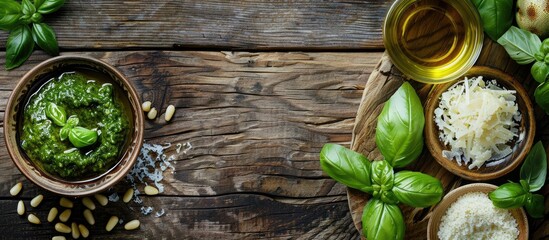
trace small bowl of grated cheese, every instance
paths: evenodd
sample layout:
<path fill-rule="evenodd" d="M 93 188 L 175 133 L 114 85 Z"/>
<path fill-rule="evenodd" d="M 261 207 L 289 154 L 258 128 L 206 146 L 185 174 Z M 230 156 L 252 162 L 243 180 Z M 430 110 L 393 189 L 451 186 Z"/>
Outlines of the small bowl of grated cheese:
<path fill-rule="evenodd" d="M 499 70 L 487 67 L 475 66 L 462 77 L 449 83 L 434 86 L 427 99 L 425 108 L 426 116 L 425 135 L 428 149 L 437 162 L 451 172 L 463 178 L 476 181 L 493 179 L 503 176 L 517 167 L 524 159 L 533 143 L 535 132 L 535 120 L 532 104 L 526 90 L 511 76 Z"/>
<path fill-rule="evenodd" d="M 435 208 L 429 219 L 427 230 L 427 240 L 433 240 L 438 239 L 442 240 L 459 239 L 509 239 L 528 240 L 529 231 L 527 216 L 522 208 L 512 209 L 501 209 L 494 206 L 488 196 L 488 193 L 496 189 L 497 186 L 484 183 L 475 183 L 459 187 L 449 192 Z"/>

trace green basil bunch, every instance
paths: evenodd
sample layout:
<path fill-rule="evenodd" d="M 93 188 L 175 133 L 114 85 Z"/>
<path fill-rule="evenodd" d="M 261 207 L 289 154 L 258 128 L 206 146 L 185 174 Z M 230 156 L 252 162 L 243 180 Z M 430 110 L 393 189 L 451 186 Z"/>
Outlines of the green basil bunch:
<path fill-rule="evenodd" d="M 517 208 L 525 206 L 526 210 L 531 217 L 540 218 L 544 217 L 544 196 L 539 194 L 532 194 L 541 189 L 545 183 L 547 172 L 547 159 L 544 147 L 541 142 L 537 142 L 534 146 L 526 158 L 520 170 L 520 183 L 509 182 L 500 186 L 489 194 L 489 198 L 496 207 L 507 209 Z"/>
<path fill-rule="evenodd" d="M 498 39 L 498 43 L 503 46 L 512 59 L 516 61 L 519 64 L 529 64 L 534 62 L 531 68 L 531 75 L 540 84 L 536 89 L 534 95 L 536 102 L 545 112 L 549 113 L 549 84 L 547 83 L 549 80 L 549 38 L 542 42 L 537 35 L 525 30 L 512 26 Z"/>
<path fill-rule="evenodd" d="M 74 147 L 80 148 L 92 145 L 97 141 L 98 137 L 98 130 L 90 130 L 83 127 L 77 126 L 79 123 L 79 119 L 74 115 L 70 116 L 67 120 L 66 112 L 63 108 L 52 102 L 48 102 L 46 106 L 45 113 L 46 117 L 49 119 L 55 124 L 61 128 L 59 134 L 61 141 L 68 139 Z"/>
<path fill-rule="evenodd" d="M 58 55 L 59 51 L 55 33 L 51 27 L 44 23 L 42 23 L 43 15 L 53 13 L 63 6 L 66 0 L 35 0 L 32 2 L 29 0 L 23 0 L 20 2 L 13 0 L 0 0 L 0 29 L 9 32 L 9 34 L 6 45 L 6 69 L 10 70 L 20 66 L 29 58 L 33 51 L 35 44 L 52 56 Z"/>
<path fill-rule="evenodd" d="M 376 134 L 376 142 L 382 143 L 384 160 L 371 162 L 361 154 L 336 144 L 325 144 L 320 153 L 320 163 L 324 172 L 337 181 L 349 187 L 368 193 L 373 196 L 364 208 L 362 218 L 363 234 L 369 239 L 382 239 L 393 240 L 404 239 L 405 225 L 402 213 L 397 204 L 402 203 L 414 207 L 427 207 L 438 203 L 443 195 L 443 187 L 439 180 L 431 176 L 418 172 L 404 171 L 395 173 L 393 167 L 404 167 L 416 158 L 423 149 L 423 129 L 424 121 L 422 105 L 414 90 L 408 83 L 404 83 L 390 99 L 386 104 L 379 118 Z M 398 145 L 398 147 L 390 146 L 390 143 Z M 382 133 L 377 135 L 378 130 Z M 378 148 L 382 148 L 378 143 Z"/>

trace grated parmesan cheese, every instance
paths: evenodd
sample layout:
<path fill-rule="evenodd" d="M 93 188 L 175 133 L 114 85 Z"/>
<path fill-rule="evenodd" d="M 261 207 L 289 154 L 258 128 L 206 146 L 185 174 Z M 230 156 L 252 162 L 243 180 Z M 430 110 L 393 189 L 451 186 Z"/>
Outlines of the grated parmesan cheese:
<path fill-rule="evenodd" d="M 479 240 L 512 240 L 517 239 L 519 233 L 517 222 L 508 210 L 495 207 L 485 193 L 479 192 L 472 192 L 459 197 L 446 211 L 441 220 L 440 226 L 437 235 L 442 240 L 458 239 Z"/>
<path fill-rule="evenodd" d="M 441 95 L 439 106 L 434 112 L 436 125 L 440 131 L 439 137 L 445 145 L 450 145 L 451 151 L 443 150 L 442 155 L 449 160 L 455 159 L 459 165 L 466 164 L 469 169 L 480 168 L 485 162 L 490 161 L 486 164 L 494 165 L 513 152 L 511 148 L 507 143 L 518 136 L 518 123 L 521 117 L 516 100 L 516 91 L 500 88 L 495 80 L 485 82 L 482 76 L 470 78 L 466 78 L 452 86 Z"/>

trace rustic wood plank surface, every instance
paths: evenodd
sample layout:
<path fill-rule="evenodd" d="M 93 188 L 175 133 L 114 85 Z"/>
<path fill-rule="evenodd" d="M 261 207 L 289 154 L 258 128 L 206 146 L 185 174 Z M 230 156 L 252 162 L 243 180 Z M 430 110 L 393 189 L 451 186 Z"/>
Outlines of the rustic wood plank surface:
<path fill-rule="evenodd" d="M 352 149 L 362 153 L 372 160 L 381 160 L 382 156 L 375 144 L 375 129 L 377 122 L 377 118 L 382 109 L 384 104 L 389 98 L 401 85 L 404 81 L 408 80 L 392 63 L 388 55 L 384 54 L 375 69 L 370 75 L 365 87 L 363 99 L 357 113 L 356 123 L 353 132 Z M 475 65 L 492 67 L 506 72 L 522 83 L 529 92 L 530 98 L 533 99 L 533 94 L 537 84 L 529 74 L 530 66 L 520 66 L 512 60 L 501 46 L 487 38 L 480 56 Z M 425 146 L 424 151 L 414 163 L 405 168 L 409 170 L 420 171 L 436 177 L 441 180 L 445 193 L 470 182 L 454 175 L 436 162 Z M 427 239 L 427 226 L 431 212 L 435 207 L 423 208 L 414 208 L 401 204 L 400 207 L 405 217 L 406 229 L 406 239 Z M 357 229 L 362 229 L 361 220 L 363 208 L 369 198 L 368 195 L 353 189 L 348 189 L 350 207 Z M 535 219 L 529 218 L 530 239 L 549 239 L 549 218 Z M 549 151 L 549 130 L 547 126 L 549 117 L 536 105 L 536 122 L 537 126 L 536 141 L 542 140 Z M 509 174 L 497 179 L 485 182 L 500 185 L 510 180 L 518 182 L 520 167 Z M 421 99 L 423 104 L 433 85 L 423 84 L 411 81 Z M 545 216 L 549 211 L 549 185 L 546 184 L 539 192 L 545 196 Z"/>
<path fill-rule="evenodd" d="M 171 103 L 177 108 L 173 122 L 166 123 L 162 120 L 146 121 L 146 142 L 150 144 L 173 144 L 164 151 L 167 156 L 173 156 L 175 170 L 163 172 L 165 193 L 154 197 L 141 196 L 143 203 L 124 204 L 118 201 L 95 210 L 97 224 L 89 227 L 94 238 L 142 239 L 169 238 L 210 239 L 214 238 L 231 239 L 283 238 L 322 239 L 357 239 L 359 234 L 354 227 L 348 207 L 345 188 L 324 175 L 319 166 L 318 153 L 325 142 L 349 144 L 355 115 L 363 93 L 364 81 L 380 59 L 383 53 L 306 53 L 192 52 L 164 51 L 121 51 L 117 52 L 75 52 L 70 54 L 89 55 L 113 64 L 125 74 L 136 87 L 143 100 L 151 100 L 154 106 L 163 110 Z M 44 221 L 49 209 L 58 205 L 58 197 L 38 188 L 23 178 L 9 158 L 2 140 L 0 155 L 0 232 L 5 236 L 24 239 L 34 238 L 45 239 L 54 235 L 53 224 Z M 0 118 L 11 90 L 23 74 L 48 56 L 36 53 L 24 66 L 13 71 L 0 71 Z M 143 223 L 139 231 L 127 232 L 119 226 L 109 234 L 104 229 L 105 223 L 111 214 L 120 216 L 125 222 L 137 218 Z M 29 212 L 37 213 L 44 223 L 35 227 L 15 213 L 18 199 L 23 199 Z M 17 197 L 9 196 L 9 188 L 19 181 L 24 183 L 23 194 Z M 44 194 L 46 199 L 39 208 L 31 208 L 28 201 L 38 194 Z M 124 181 L 105 194 L 117 193 L 120 197 L 131 184 Z M 81 203 L 77 206 L 70 221 L 84 223 Z M 143 216 L 140 209 L 149 206 L 155 207 L 151 215 Z M 162 208 L 166 215 L 159 217 L 153 216 Z M 177 153 L 175 145 L 183 143 L 183 150 Z M 137 187 L 141 192 L 145 184 L 140 182 Z M 0 65 L 5 55 L 0 54 Z"/>
<path fill-rule="evenodd" d="M 333 49 L 347 50 L 354 49 L 382 49 L 381 28 L 384 17 L 392 1 L 388 0 L 366 1 L 357 0 L 347 1 L 267 1 L 255 0 L 239 1 L 211 0 L 207 1 L 197 0 L 167 0 L 145 1 L 134 0 L 126 1 L 97 0 L 92 2 L 84 0 L 71 0 L 54 16 L 46 16 L 46 21 L 56 30 L 61 48 L 70 50 L 89 49 L 149 48 L 154 49 L 175 47 L 179 48 L 218 49 L 278 50 Z M 7 36 L 0 33 L 0 46 L 4 47 Z"/>

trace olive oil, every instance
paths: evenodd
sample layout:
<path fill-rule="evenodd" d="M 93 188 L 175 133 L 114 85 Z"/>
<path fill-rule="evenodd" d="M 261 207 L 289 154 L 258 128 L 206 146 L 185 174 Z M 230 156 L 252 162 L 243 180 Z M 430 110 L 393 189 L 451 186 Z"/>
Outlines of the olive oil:
<path fill-rule="evenodd" d="M 428 83 L 439 83 L 452 80 L 464 73 L 472 66 L 478 57 L 482 44 L 483 35 L 479 17 L 469 0 L 399 0 L 393 5 L 387 17 L 384 28 L 384 41 L 388 52 L 393 62 L 404 74 L 415 80 Z"/>

